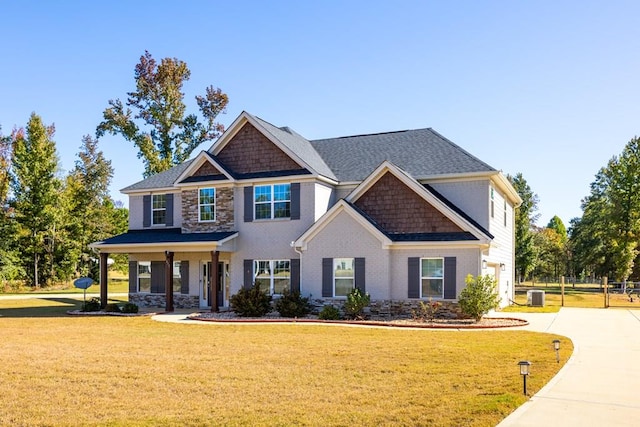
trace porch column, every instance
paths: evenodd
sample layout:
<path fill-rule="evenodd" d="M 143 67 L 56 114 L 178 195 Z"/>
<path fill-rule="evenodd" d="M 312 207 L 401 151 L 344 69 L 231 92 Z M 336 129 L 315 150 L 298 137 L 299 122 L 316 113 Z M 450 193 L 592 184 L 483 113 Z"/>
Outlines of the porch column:
<path fill-rule="evenodd" d="M 100 304 L 102 309 L 106 308 L 108 297 L 108 262 L 107 264 L 109 254 L 105 252 L 100 252 L 100 265 L 99 263 L 100 271 Z"/>
<path fill-rule="evenodd" d="M 166 303 L 165 312 L 174 312 L 173 293 L 173 263 L 174 253 L 169 251 L 165 251 L 165 287 Z"/>
<path fill-rule="evenodd" d="M 210 291 L 211 305 L 211 312 L 218 312 L 218 300 L 217 302 L 218 295 L 218 291 L 220 288 L 220 284 L 218 267 L 219 257 L 219 251 L 211 251 L 211 259 L 212 263 L 211 274 L 211 281 L 210 279 L 211 287 Z"/>

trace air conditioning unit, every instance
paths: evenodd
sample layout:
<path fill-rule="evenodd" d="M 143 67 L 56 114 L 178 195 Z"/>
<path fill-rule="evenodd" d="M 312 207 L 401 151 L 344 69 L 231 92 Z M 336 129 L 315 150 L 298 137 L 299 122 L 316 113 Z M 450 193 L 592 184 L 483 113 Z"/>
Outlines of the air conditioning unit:
<path fill-rule="evenodd" d="M 541 290 L 528 290 L 527 293 L 527 305 L 534 307 L 544 307 L 545 303 L 545 292 Z"/>

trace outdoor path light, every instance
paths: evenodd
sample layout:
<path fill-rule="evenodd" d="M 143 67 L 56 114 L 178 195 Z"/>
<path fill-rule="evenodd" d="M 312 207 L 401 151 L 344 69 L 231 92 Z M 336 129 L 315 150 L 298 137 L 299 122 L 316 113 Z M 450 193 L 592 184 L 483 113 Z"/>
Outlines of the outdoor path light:
<path fill-rule="evenodd" d="M 553 340 L 553 346 L 556 353 L 556 358 L 558 364 L 560 360 L 559 356 L 560 344 L 560 340 L 556 339 L 557 340 Z"/>
<path fill-rule="evenodd" d="M 520 361 L 518 364 L 520 368 L 520 373 L 523 377 L 523 391 L 524 395 L 527 395 L 527 384 L 526 380 L 529 373 L 531 362 L 527 361 Z"/>

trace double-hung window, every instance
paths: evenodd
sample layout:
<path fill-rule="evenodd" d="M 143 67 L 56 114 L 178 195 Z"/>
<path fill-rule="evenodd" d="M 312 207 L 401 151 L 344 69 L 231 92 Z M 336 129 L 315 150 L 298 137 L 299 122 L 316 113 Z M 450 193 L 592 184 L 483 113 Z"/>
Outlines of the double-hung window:
<path fill-rule="evenodd" d="M 278 295 L 283 293 L 284 290 L 290 290 L 291 283 L 290 264 L 290 260 L 256 260 L 254 263 L 254 281 L 256 285 L 259 285 L 261 290 L 266 293 Z"/>
<path fill-rule="evenodd" d="M 181 262 L 179 261 L 174 261 L 173 264 L 173 271 L 172 284 L 173 292 L 176 293 L 180 293 L 181 291 L 181 285 L 182 281 L 181 272 Z"/>
<path fill-rule="evenodd" d="M 273 185 L 254 186 L 254 218 L 258 220 L 262 219 L 291 218 L 291 184 L 275 184 Z"/>
<path fill-rule="evenodd" d="M 334 258 L 333 263 L 333 271 L 334 293 L 334 297 L 345 297 L 353 290 L 355 283 L 355 279 L 354 258 Z"/>
<path fill-rule="evenodd" d="M 151 261 L 138 261 L 138 276 L 137 274 L 138 281 L 138 292 L 145 293 L 151 292 Z"/>
<path fill-rule="evenodd" d="M 166 194 L 153 194 L 152 197 L 152 225 L 164 225 L 166 222 L 166 213 L 167 209 L 166 198 Z"/>
<path fill-rule="evenodd" d="M 444 258 L 421 258 L 421 298 L 444 298 Z"/>
<path fill-rule="evenodd" d="M 199 214 L 199 221 L 204 222 L 211 221 L 215 221 L 216 217 L 215 198 L 215 188 L 203 188 L 199 190 L 198 198 Z"/>

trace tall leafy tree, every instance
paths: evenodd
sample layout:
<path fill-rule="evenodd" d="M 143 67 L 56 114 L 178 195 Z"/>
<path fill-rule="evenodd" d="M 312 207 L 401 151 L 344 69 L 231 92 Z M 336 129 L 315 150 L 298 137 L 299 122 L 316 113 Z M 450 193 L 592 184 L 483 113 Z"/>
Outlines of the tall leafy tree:
<path fill-rule="evenodd" d="M 55 131 L 54 126 L 46 126 L 38 115 L 32 113 L 25 129 L 19 129 L 13 132 L 12 139 L 13 150 L 12 165 L 12 187 L 14 198 L 12 203 L 17 227 L 18 237 L 23 248 L 21 260 L 26 271 L 29 283 L 34 286 L 39 286 L 49 275 L 46 270 L 39 270 L 39 263 L 46 253 L 45 248 L 45 241 L 52 233 L 55 227 L 56 211 L 58 207 L 58 194 L 61 184 L 56 175 L 59 164 L 55 143 L 52 139 Z"/>
<path fill-rule="evenodd" d="M 9 206 L 9 193 L 11 177 L 11 138 L 8 136 L 3 136 L 0 131 L 0 280 L 4 285 L 9 281 L 15 280 L 19 275 L 24 274 L 24 270 L 20 266 L 14 238 L 15 234 L 15 223 L 11 220 L 12 214 L 12 210 Z"/>
<path fill-rule="evenodd" d="M 183 84 L 190 79 L 190 72 L 186 63 L 175 58 L 163 58 L 159 65 L 149 52 L 145 51 L 135 69 L 136 90 L 128 93 L 126 107 L 119 99 L 109 100 L 109 107 L 104 110 L 102 122 L 98 125 L 96 134 L 98 138 L 107 133 L 120 135 L 135 145 L 139 151 L 138 157 L 143 159 L 145 166 L 144 177 L 148 176 L 168 169 L 186 160 L 200 143 L 217 138 L 223 130 L 223 126 L 216 122 L 216 117 L 225 110 L 229 98 L 219 88 L 207 87 L 204 96 L 196 96 L 196 102 L 205 121 L 201 121 L 196 114 L 185 115 L 184 93 L 182 91 Z"/>
<path fill-rule="evenodd" d="M 509 175 L 507 177 L 523 201 L 522 205 L 516 209 L 515 218 L 515 243 L 516 271 L 519 277 L 519 281 L 524 280 L 534 269 L 537 256 L 534 237 L 532 230 L 539 216 L 537 213 L 538 196 L 534 193 L 521 173 L 517 173 L 514 177 Z"/>

